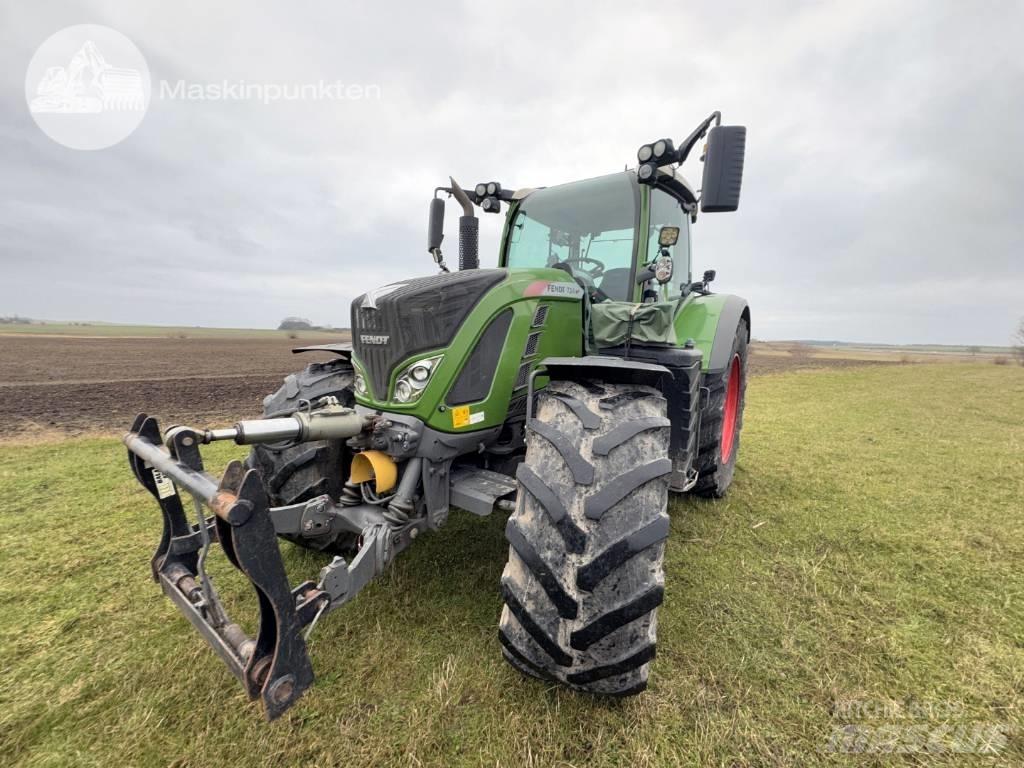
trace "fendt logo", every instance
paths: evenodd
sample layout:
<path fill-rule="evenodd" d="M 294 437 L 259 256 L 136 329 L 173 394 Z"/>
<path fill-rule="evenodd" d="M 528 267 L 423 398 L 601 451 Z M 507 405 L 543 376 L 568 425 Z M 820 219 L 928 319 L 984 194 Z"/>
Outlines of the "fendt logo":
<path fill-rule="evenodd" d="M 361 334 L 359 338 L 361 343 L 369 345 L 385 345 L 389 342 L 390 336 L 388 335 L 379 335 Z"/>

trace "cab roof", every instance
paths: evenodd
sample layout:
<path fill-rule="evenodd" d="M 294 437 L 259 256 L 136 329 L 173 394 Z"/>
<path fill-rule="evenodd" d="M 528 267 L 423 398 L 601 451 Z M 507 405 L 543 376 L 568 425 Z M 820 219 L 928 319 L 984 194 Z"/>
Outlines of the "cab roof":
<path fill-rule="evenodd" d="M 658 169 L 658 176 L 659 184 L 675 194 L 685 202 L 695 204 L 697 200 L 696 192 L 688 180 L 677 166 L 666 166 Z M 526 198 L 531 194 L 547 187 L 538 187 L 536 188 L 521 188 L 514 191 L 512 197 L 513 201 L 520 201 Z M 636 176 L 636 169 L 631 168 L 618 172 Z M 557 186 L 561 186 L 576 182 L 566 182 Z M 585 181 L 593 179 L 582 179 L 576 181 Z M 605 174 L 611 176 L 617 174 Z"/>

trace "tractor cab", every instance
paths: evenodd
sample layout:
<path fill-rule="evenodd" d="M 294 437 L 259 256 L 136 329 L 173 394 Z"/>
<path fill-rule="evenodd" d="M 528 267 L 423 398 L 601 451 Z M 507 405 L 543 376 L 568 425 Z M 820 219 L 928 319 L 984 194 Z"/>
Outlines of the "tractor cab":
<path fill-rule="evenodd" d="M 674 186 L 638 184 L 636 171 L 625 171 L 601 177 L 526 192 L 509 210 L 499 265 L 511 269 L 550 267 L 568 271 L 588 293 L 592 302 L 638 302 L 657 294 L 644 267 L 659 259 L 669 259 L 662 262 L 662 276 L 670 279 L 673 274 L 685 277 L 689 274 L 689 225 L 694 196 L 682 175 L 672 174 Z M 670 245 L 662 246 L 659 241 L 663 227 L 675 232 Z"/>

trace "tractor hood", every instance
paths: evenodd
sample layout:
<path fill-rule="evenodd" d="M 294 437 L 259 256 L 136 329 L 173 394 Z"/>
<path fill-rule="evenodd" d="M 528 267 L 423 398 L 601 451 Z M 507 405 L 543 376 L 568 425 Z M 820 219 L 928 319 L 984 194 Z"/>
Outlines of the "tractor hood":
<path fill-rule="evenodd" d="M 389 380 L 396 365 L 417 353 L 448 346 L 467 316 L 485 294 L 509 275 L 505 269 L 474 269 L 402 281 L 378 288 L 359 297 L 352 303 L 351 323 L 354 353 L 365 370 L 368 386 L 375 400 L 387 400 Z"/>

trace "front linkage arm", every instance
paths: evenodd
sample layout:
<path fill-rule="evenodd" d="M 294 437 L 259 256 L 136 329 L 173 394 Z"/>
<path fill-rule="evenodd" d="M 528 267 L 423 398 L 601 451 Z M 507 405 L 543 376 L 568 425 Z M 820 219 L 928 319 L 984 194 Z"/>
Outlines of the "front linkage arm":
<path fill-rule="evenodd" d="M 259 472 L 232 461 L 219 482 L 204 471 L 198 445 L 223 438 L 242 444 L 287 440 L 339 439 L 352 436 L 368 426 L 364 418 L 334 403 L 293 417 L 241 422 L 231 429 L 198 431 L 185 427 L 173 427 L 162 437 L 156 419 L 141 413 L 124 439 L 134 475 L 160 505 L 164 530 L 151 564 L 154 579 L 239 679 L 251 699 L 262 698 L 267 718 L 273 720 L 290 707 L 312 683 L 314 676 L 301 629 L 312 625 L 324 613 L 349 601 L 425 528 L 424 520 L 399 516 L 372 504 L 350 503 L 337 507 L 328 495 L 289 507 L 271 508 Z M 334 525 L 361 535 L 361 545 L 351 564 L 338 556 L 321 571 L 319 582 L 305 581 L 293 589 L 289 585 L 276 534 L 328 530 Z M 212 543 L 218 542 L 232 564 L 246 576 L 258 595 L 259 625 L 254 639 L 228 617 L 205 569 L 205 560 Z M 414 458 L 405 469 L 397 494 L 412 496 L 420 469 Z M 197 521 L 188 521 L 178 488 L 192 495 Z M 202 512 L 204 505 L 214 513 L 209 518 Z"/>

